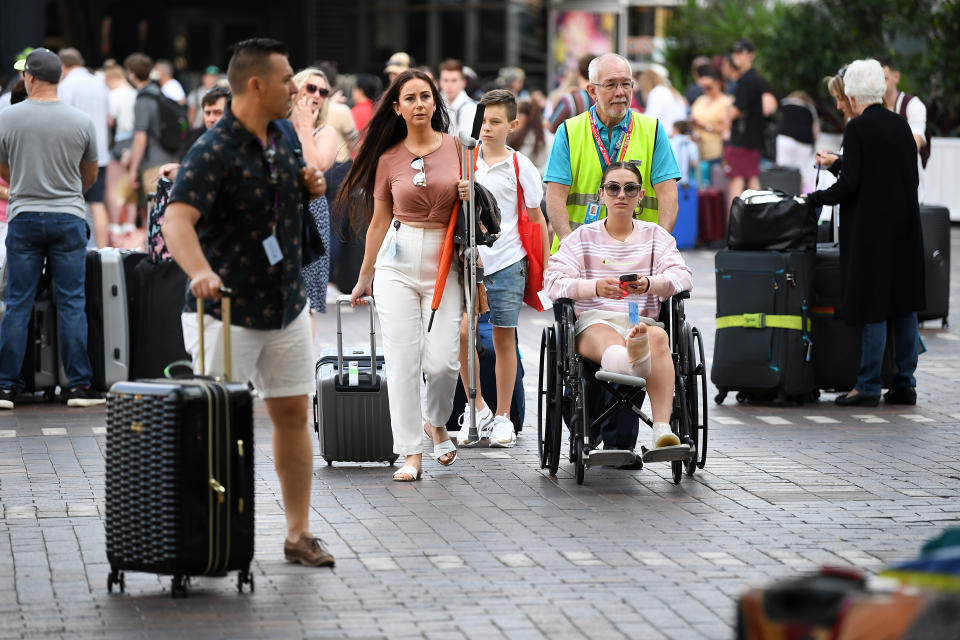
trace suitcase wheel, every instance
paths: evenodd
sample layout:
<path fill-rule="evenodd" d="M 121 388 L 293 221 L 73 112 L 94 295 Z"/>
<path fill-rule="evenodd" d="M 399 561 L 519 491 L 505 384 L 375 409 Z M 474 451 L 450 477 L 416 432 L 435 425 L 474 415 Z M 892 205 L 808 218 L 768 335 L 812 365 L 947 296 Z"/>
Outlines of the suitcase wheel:
<path fill-rule="evenodd" d="M 173 575 L 171 582 L 171 594 L 172 598 L 186 598 L 188 594 L 187 587 L 190 578 L 181 574 Z"/>
<path fill-rule="evenodd" d="M 108 574 L 107 583 L 107 587 L 108 593 L 113 593 L 113 585 L 118 585 L 120 594 L 125 592 L 125 574 L 121 571 L 113 570 Z"/>
<path fill-rule="evenodd" d="M 721 390 L 715 395 L 714 400 L 717 405 L 723 404 L 728 392 L 725 390 Z"/>
<path fill-rule="evenodd" d="M 331 458 L 324 457 L 324 459 L 326 462 L 328 467 L 333 465 L 333 459 Z"/>
<path fill-rule="evenodd" d="M 392 464 L 393 466 L 398 458 L 398 456 L 397 455 L 393 455 L 387 459 L 388 464 L 392 466 Z"/>
<path fill-rule="evenodd" d="M 248 570 L 239 571 L 237 575 L 237 585 L 238 593 L 243 593 L 243 585 L 248 584 L 250 593 L 254 592 L 255 588 L 253 575 Z"/>

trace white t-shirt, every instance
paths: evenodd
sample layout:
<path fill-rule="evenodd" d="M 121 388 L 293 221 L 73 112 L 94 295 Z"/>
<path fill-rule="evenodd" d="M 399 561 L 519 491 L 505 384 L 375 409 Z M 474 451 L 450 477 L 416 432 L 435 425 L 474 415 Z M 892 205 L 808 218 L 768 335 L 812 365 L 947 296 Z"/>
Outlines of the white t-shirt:
<path fill-rule="evenodd" d="M 450 130 L 447 132 L 456 137 L 460 132 L 465 132 L 470 135 L 476 110 L 476 103 L 467 95 L 465 91 L 461 91 L 455 98 L 452 103 L 447 104 L 447 108 L 450 116 Z M 446 95 L 443 100 L 446 102 Z"/>
<path fill-rule="evenodd" d="M 666 86 L 658 85 L 648 93 L 646 101 L 644 114 L 650 117 L 658 119 L 669 136 L 675 121 L 687 119 L 687 106 L 681 97 L 677 96 Z"/>
<path fill-rule="evenodd" d="M 86 68 L 79 67 L 72 70 L 61 81 L 58 86 L 58 96 L 61 101 L 82 111 L 90 117 L 95 127 L 99 166 L 104 167 L 108 164 L 110 157 L 108 143 L 108 130 L 107 121 L 110 110 L 109 91 L 104 81 L 90 73 Z"/>
<path fill-rule="evenodd" d="M 925 137 L 927 113 L 925 105 L 918 97 L 914 96 L 907 104 L 906 111 L 906 118 L 911 131 L 914 135 L 918 135 L 923 139 L 924 143 L 928 142 Z M 925 171 L 918 151 L 917 157 L 919 177 L 918 196 L 919 203 L 924 203 L 925 189 Z M 901 91 L 897 96 L 894 111 L 899 114 L 904 96 Z"/>
<path fill-rule="evenodd" d="M 161 92 L 167 97 L 177 102 L 185 99 L 186 95 L 182 86 L 176 79 L 172 78 L 161 87 Z"/>
<path fill-rule="evenodd" d="M 501 234 L 491 247 L 478 246 L 485 274 L 490 274 L 512 265 L 526 256 L 518 231 L 518 193 L 516 175 L 512 154 L 491 166 L 484 160 L 482 146 L 477 161 L 476 180 L 491 192 L 497 201 L 501 215 Z M 521 153 L 517 153 L 520 181 L 524 194 L 524 203 L 527 209 L 539 207 L 543 196 L 542 177 L 531 161 Z"/>

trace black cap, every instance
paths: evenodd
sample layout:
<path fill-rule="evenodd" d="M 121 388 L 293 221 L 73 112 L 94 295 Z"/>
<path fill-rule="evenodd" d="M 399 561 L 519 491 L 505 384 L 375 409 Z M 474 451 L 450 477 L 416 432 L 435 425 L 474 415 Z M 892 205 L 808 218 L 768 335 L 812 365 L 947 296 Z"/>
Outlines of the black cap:
<path fill-rule="evenodd" d="M 755 45 L 748 39 L 744 38 L 736 41 L 731 48 L 731 52 L 755 52 Z"/>
<path fill-rule="evenodd" d="M 54 84 L 59 83 L 62 73 L 62 65 L 59 57 L 47 48 L 38 48 L 30 52 L 25 59 L 22 70 L 23 72 L 31 75 L 42 81 Z"/>

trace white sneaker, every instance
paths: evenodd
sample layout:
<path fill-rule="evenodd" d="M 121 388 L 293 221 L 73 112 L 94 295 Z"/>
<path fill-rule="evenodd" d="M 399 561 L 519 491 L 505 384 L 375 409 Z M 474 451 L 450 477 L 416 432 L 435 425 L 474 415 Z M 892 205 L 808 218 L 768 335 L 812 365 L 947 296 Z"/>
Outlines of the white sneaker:
<path fill-rule="evenodd" d="M 490 447 L 509 448 L 515 445 L 516 439 L 513 422 L 507 416 L 501 415 L 496 415 L 492 422 L 492 431 L 490 437 Z"/>
<path fill-rule="evenodd" d="M 679 437 L 671 431 L 669 424 L 662 422 L 654 423 L 653 429 L 652 442 L 654 448 L 664 447 L 668 446 L 679 445 L 680 443 Z"/>
<path fill-rule="evenodd" d="M 469 431 L 470 427 L 469 420 L 469 403 L 466 403 L 464 411 L 458 420 L 460 428 L 457 436 L 458 446 L 474 446 L 481 440 L 485 438 L 489 438 L 492 431 L 494 416 L 492 411 L 488 406 L 484 405 L 482 409 L 477 411 L 476 416 L 476 423 L 478 435 L 478 440 L 472 442 L 469 438 Z"/>

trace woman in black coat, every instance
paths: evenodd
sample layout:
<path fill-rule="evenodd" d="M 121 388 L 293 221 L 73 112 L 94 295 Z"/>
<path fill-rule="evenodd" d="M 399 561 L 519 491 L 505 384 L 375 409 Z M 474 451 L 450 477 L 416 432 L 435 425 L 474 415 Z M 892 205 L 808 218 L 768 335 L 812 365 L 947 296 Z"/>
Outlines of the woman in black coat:
<path fill-rule="evenodd" d="M 882 68 L 876 60 L 858 60 L 849 66 L 844 75 L 845 90 L 856 116 L 847 124 L 843 139 L 843 162 L 837 183 L 827 189 L 809 194 L 807 199 L 813 206 L 840 204 L 841 315 L 848 323 L 862 326 L 862 356 L 856 385 L 852 391 L 835 399 L 840 406 L 875 406 L 879 403 L 881 388 L 881 365 L 886 343 L 887 322 L 892 323 L 897 363 L 899 371 L 884 399 L 891 404 L 916 404 L 915 374 L 919 343 L 917 312 L 925 307 L 922 242 L 917 191 L 919 178 L 916 163 L 916 145 L 906 119 L 883 107 L 881 102 L 885 87 Z"/>

